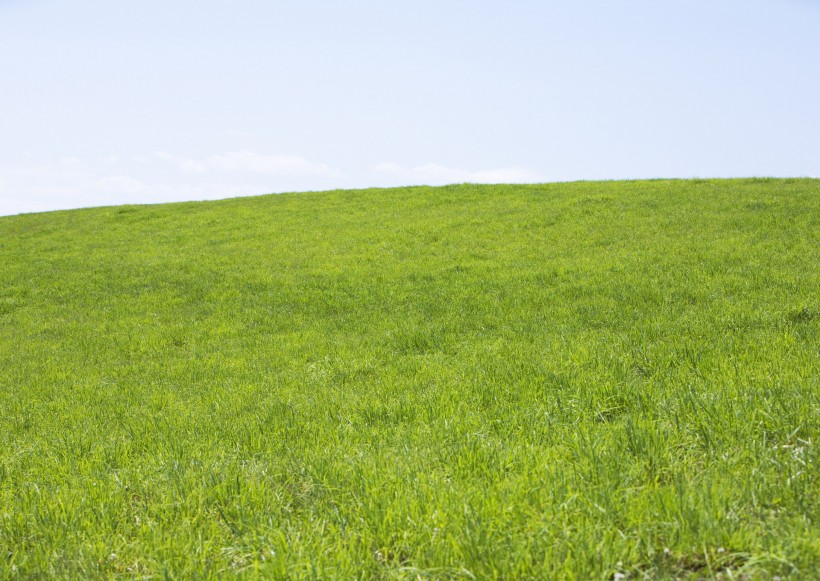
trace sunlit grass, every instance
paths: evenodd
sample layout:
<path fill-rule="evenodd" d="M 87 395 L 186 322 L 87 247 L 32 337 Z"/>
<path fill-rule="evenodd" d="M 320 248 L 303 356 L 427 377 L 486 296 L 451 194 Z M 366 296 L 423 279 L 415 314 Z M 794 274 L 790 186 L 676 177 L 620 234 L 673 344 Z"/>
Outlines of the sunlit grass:
<path fill-rule="evenodd" d="M 700 180 L 392 189 L 269 196 L 206 203 L 117 207 L 0 218 L 0 578 L 146 576 L 188 578 L 240 573 L 267 578 L 634 578 L 813 579 L 820 565 L 817 444 L 820 403 L 820 180 Z"/>

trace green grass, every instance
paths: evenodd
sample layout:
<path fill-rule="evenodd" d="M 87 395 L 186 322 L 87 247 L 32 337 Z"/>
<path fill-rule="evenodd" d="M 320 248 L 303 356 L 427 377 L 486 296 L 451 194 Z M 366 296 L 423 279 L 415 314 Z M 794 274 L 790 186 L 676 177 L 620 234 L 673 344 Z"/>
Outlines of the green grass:
<path fill-rule="evenodd" d="M 252 578 L 527 578 L 584 579 L 640 578 L 813 579 L 820 568 L 820 486 L 817 478 L 820 400 L 820 179 L 754 179 L 415 188 L 279 195 L 214 202 L 103 208 L 0 218 L 0 578 L 139 576 L 201 578 L 240 573 Z"/>

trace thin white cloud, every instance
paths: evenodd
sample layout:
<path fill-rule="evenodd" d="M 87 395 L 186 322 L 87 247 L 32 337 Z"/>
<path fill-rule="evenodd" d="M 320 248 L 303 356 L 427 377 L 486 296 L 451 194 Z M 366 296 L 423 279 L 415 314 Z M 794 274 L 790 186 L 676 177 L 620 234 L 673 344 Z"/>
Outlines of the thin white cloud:
<path fill-rule="evenodd" d="M 158 152 L 150 156 L 135 156 L 127 157 L 107 156 L 90 159 L 62 158 L 52 162 L 13 167 L 0 167 L 0 215 L 49 210 L 131 203 L 155 203 L 175 201 L 213 199 L 286 191 L 299 191 L 311 189 L 331 189 L 344 183 L 345 177 L 342 172 L 322 163 L 317 163 L 295 155 L 268 155 L 251 151 L 236 151 L 197 159 L 180 157 L 167 152 Z"/>
<path fill-rule="evenodd" d="M 395 163 L 382 163 L 354 175 L 349 175 L 329 165 L 313 161 L 299 155 L 272 155 L 246 150 L 216 154 L 199 158 L 181 157 L 164 151 L 145 156 L 102 156 L 85 160 L 67 157 L 52 162 L 13 167 L 0 167 L 0 215 L 60 209 L 133 203 L 156 203 L 176 201 L 216 199 L 273 192 L 300 191 L 358 187 L 461 183 L 528 183 L 544 181 L 541 175 L 525 168 L 516 167 L 476 170 L 457 168 L 432 163 L 416 166 L 405 166 Z"/>
<path fill-rule="evenodd" d="M 225 172 L 245 172 L 265 174 L 300 174 L 339 177 L 343 177 L 344 173 L 325 164 L 311 161 L 301 156 L 291 155 L 269 155 L 247 150 L 243 150 L 196 159 L 192 158 L 180 158 L 164 152 L 159 152 L 155 155 L 160 159 L 176 163 L 179 169 L 188 173 Z"/>
<path fill-rule="evenodd" d="M 407 184 L 421 184 L 434 185 L 469 182 L 474 183 L 530 183 L 544 181 L 538 173 L 525 168 L 513 167 L 479 170 L 469 170 L 444 166 L 439 164 L 429 163 L 412 167 L 408 167 L 386 161 L 373 167 L 373 171 L 391 180 Z"/>

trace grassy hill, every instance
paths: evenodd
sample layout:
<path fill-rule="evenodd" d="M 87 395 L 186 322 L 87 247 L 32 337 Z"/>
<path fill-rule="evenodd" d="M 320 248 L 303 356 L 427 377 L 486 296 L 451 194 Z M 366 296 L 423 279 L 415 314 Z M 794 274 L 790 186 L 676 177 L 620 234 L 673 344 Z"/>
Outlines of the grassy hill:
<path fill-rule="evenodd" d="M 813 578 L 820 566 L 820 484 L 818 477 L 820 391 L 820 180 L 758 179 L 428 187 L 281 195 L 199 203 L 114 207 L 0 218 L 0 578 L 144 576 L 190 578 L 242 572 L 253 578 L 536 578 L 581 579 L 718 577 L 725 579 Z"/>

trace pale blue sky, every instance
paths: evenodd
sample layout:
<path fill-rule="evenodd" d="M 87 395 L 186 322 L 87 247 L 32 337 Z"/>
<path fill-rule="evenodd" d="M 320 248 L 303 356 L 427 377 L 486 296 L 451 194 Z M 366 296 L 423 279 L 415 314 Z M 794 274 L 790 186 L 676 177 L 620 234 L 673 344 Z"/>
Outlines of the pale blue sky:
<path fill-rule="evenodd" d="M 101 205 L 218 198 L 283 191 L 459 182 L 518 182 L 663 177 L 820 176 L 820 0 L 670 0 L 478 1 L 422 0 L 182 1 L 0 0 L 0 214 Z"/>

